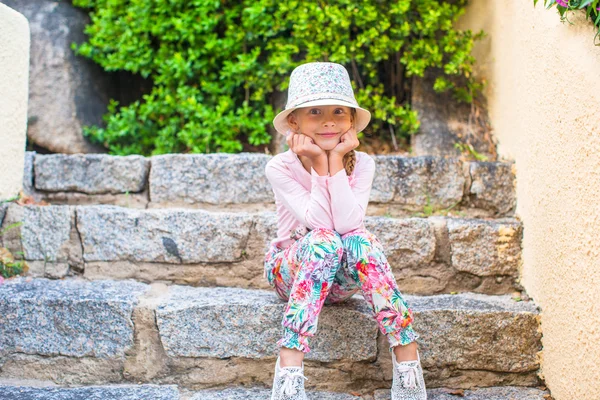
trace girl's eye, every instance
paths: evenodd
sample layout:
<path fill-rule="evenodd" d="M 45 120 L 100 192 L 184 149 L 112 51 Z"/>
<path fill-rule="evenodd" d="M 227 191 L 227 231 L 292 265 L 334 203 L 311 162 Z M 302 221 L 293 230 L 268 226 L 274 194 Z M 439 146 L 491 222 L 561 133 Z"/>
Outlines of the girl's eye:
<path fill-rule="evenodd" d="M 314 108 L 309 110 L 309 114 L 316 115 L 321 113 L 321 110 L 317 108 Z M 340 108 L 338 108 L 334 110 L 334 114 L 341 114 L 345 113 L 344 109 Z"/>

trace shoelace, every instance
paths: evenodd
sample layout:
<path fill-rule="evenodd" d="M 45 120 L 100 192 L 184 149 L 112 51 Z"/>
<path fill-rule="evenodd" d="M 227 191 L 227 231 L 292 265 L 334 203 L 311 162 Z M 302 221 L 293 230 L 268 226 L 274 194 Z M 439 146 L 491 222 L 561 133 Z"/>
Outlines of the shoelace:
<path fill-rule="evenodd" d="M 404 364 L 398 364 L 397 367 L 398 371 L 403 374 L 403 386 L 406 388 L 416 388 L 417 386 L 416 382 L 417 382 L 418 365 L 416 364 L 412 366 Z"/>
<path fill-rule="evenodd" d="M 302 373 L 301 371 L 296 371 L 292 372 L 283 368 L 280 373 L 280 377 L 284 377 L 284 382 L 280 390 L 280 394 L 293 395 L 297 393 L 297 389 L 294 386 L 295 377 L 300 377 L 306 380 L 309 380 Z"/>

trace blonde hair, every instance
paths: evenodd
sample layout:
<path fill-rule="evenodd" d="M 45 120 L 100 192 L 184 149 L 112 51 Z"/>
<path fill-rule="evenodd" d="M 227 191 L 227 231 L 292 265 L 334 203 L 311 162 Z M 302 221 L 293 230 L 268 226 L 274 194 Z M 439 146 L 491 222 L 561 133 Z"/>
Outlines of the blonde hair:
<path fill-rule="evenodd" d="M 356 161 L 356 155 L 355 150 L 352 150 L 344 155 L 343 160 L 343 164 L 344 168 L 346 171 L 347 176 L 350 176 L 353 172 L 355 167 Z M 356 110 L 355 108 L 351 108 L 351 113 L 353 124 L 356 118 Z"/>
<path fill-rule="evenodd" d="M 347 176 L 351 176 L 354 170 L 356 163 L 356 154 L 354 149 L 344 155 L 343 160 L 342 160 L 344 168 L 346 171 Z M 351 115 L 353 123 L 356 118 L 356 109 L 350 106 L 351 110 Z M 288 120 L 291 114 L 295 113 L 295 110 L 287 115 Z"/>

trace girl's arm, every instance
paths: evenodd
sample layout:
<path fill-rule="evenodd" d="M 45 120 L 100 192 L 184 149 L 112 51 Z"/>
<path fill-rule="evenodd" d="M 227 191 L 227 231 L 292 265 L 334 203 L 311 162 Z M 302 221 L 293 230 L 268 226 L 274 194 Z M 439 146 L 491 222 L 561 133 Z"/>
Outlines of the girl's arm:
<path fill-rule="evenodd" d="M 330 197 L 333 223 L 335 230 L 341 235 L 360 227 L 363 223 L 370 195 L 376 167 L 375 162 L 371 156 L 364 155 L 358 163 L 357 161 L 355 174 L 356 178 L 353 187 L 350 186 L 349 181 L 341 160 L 337 160 L 336 155 L 329 154 L 330 176 L 328 179 L 328 189 Z M 338 170 L 333 173 L 330 172 Z"/>
<path fill-rule="evenodd" d="M 274 158 L 268 162 L 265 168 L 266 175 L 277 197 L 299 222 L 311 230 L 320 227 L 334 229 L 333 219 L 331 213 L 330 200 L 327 185 L 328 176 L 322 176 L 318 175 L 314 168 L 311 168 L 311 191 L 306 190 L 299 182 L 295 180 L 291 173 L 287 168 Z"/>

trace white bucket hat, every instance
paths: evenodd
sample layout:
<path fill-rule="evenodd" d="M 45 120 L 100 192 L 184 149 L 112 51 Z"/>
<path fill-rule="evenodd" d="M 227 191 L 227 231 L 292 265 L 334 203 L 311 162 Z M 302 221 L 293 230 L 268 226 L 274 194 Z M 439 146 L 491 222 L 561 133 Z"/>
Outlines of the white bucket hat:
<path fill-rule="evenodd" d="M 280 133 L 285 135 L 290 128 L 287 122 L 287 116 L 296 109 L 305 107 L 331 105 L 341 105 L 356 109 L 356 114 L 354 125 L 357 133 L 363 130 L 369 123 L 371 116 L 370 112 L 360 107 L 355 98 L 348 72 L 343 65 L 329 62 L 313 62 L 299 65 L 292 71 L 289 83 L 287 103 L 284 110 L 274 118 L 273 123 L 276 130 Z"/>

